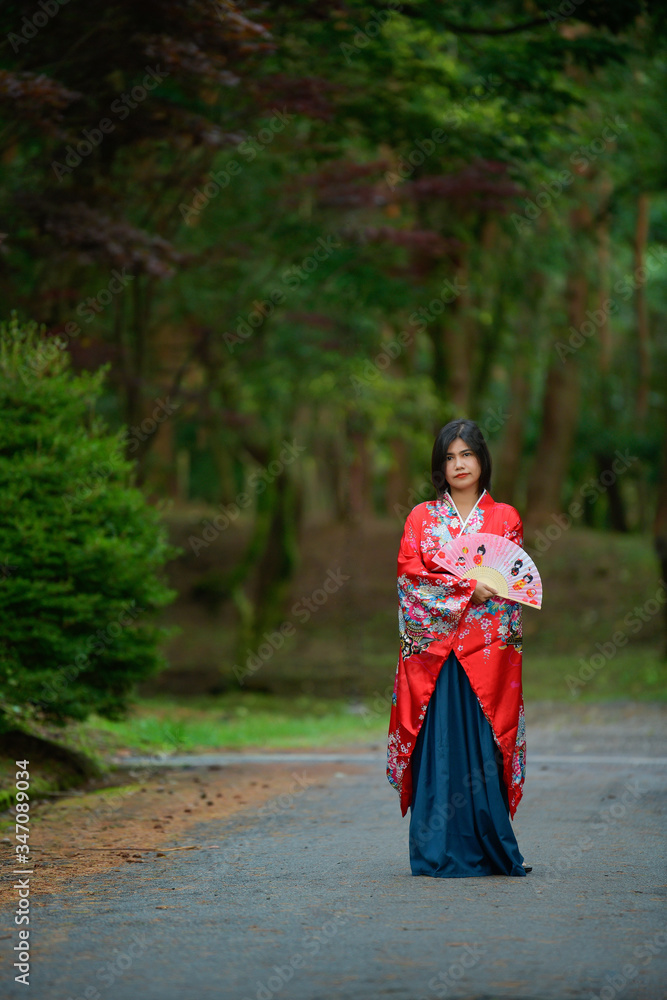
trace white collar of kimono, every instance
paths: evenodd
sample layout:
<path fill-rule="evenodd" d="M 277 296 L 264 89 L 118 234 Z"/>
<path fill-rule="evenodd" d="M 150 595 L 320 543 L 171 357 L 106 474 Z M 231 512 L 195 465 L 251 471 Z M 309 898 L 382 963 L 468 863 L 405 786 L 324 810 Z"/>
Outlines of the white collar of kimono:
<path fill-rule="evenodd" d="M 465 520 L 462 519 L 457 507 L 448 491 L 446 491 L 443 498 L 451 505 L 462 523 L 460 534 L 463 532 L 470 518 L 487 492 L 485 488 L 471 510 Z"/>

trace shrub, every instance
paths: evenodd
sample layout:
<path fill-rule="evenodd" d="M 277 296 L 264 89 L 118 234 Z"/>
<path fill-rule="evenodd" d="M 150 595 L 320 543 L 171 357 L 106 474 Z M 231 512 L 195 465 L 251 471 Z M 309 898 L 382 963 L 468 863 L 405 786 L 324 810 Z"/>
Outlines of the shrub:
<path fill-rule="evenodd" d="M 0 329 L 0 729 L 32 717 L 62 723 L 69 719 L 83 719 L 93 711 L 110 718 L 122 716 L 134 684 L 165 666 L 158 646 L 168 632 L 153 623 L 154 613 L 176 596 L 163 580 L 163 564 L 179 552 L 168 544 L 159 513 L 134 484 L 134 464 L 123 455 L 122 432 L 112 433 L 95 409 L 108 368 L 78 375 L 71 372 L 68 353 L 53 340 L 42 337 L 35 323 L 21 324 L 14 314 Z"/>

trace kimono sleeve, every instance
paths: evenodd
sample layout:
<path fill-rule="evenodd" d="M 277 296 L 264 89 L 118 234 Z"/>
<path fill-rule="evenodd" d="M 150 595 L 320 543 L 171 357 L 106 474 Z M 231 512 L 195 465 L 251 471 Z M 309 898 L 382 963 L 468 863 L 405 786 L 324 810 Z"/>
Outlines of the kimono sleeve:
<path fill-rule="evenodd" d="M 523 526 L 521 517 L 514 508 L 510 508 L 507 515 L 504 519 L 503 526 L 503 536 L 523 548 Z"/>
<path fill-rule="evenodd" d="M 470 601 L 476 585 L 475 579 L 460 580 L 443 570 L 428 567 L 421 545 L 423 524 L 419 515 L 412 512 L 407 518 L 399 549 L 398 567 L 399 628 L 402 654 L 404 658 L 426 650 L 435 643 L 447 642 L 456 633 L 460 620 Z"/>

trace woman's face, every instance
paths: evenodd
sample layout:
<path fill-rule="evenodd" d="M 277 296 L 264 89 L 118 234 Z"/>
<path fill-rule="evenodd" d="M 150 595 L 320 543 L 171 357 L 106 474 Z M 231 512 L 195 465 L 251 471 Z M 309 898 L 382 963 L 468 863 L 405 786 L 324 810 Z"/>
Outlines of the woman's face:
<path fill-rule="evenodd" d="M 477 492 L 481 470 L 481 465 L 474 451 L 461 438 L 457 438 L 449 445 L 445 461 L 445 476 L 450 488 L 456 490 L 470 489 L 471 493 Z"/>

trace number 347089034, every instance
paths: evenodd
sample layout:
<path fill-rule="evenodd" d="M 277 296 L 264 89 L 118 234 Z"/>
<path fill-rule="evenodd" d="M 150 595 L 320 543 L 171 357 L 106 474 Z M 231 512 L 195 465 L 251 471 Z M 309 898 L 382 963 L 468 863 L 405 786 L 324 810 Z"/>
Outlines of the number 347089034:
<path fill-rule="evenodd" d="M 16 822 L 16 843 L 15 851 L 19 856 L 18 860 L 23 862 L 27 860 L 26 856 L 29 852 L 28 842 L 29 838 L 29 796 L 28 792 L 29 786 L 29 773 L 27 769 L 29 762 L 25 761 L 16 761 L 16 766 L 22 769 L 16 772 L 16 789 L 15 800 Z"/>

